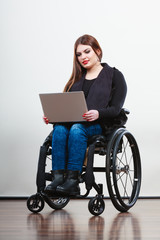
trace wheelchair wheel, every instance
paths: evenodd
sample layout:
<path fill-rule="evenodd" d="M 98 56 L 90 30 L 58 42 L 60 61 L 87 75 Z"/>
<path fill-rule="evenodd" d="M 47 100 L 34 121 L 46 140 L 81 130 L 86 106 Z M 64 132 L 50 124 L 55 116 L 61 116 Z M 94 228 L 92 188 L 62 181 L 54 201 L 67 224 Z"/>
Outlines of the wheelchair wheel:
<path fill-rule="evenodd" d="M 53 209 L 58 210 L 63 208 L 67 205 L 70 200 L 70 198 L 66 197 L 49 197 L 45 195 L 43 195 L 44 198 L 48 205 Z"/>
<path fill-rule="evenodd" d="M 125 212 L 129 210 L 136 202 L 139 195 L 140 188 L 141 184 L 141 163 L 139 151 L 138 146 L 135 139 L 132 134 L 125 129 L 120 129 L 114 136 L 111 140 L 111 142 L 108 148 L 107 154 L 106 169 L 106 174 L 108 189 L 112 202 L 115 207 L 118 211 Z"/>
<path fill-rule="evenodd" d="M 38 213 L 38 212 L 42 211 L 42 210 L 44 207 L 44 202 L 43 197 L 39 194 L 34 194 L 36 195 L 31 195 L 27 200 L 27 206 L 30 211 L 34 213 Z"/>
<path fill-rule="evenodd" d="M 95 215 L 96 216 L 97 216 L 103 213 L 103 212 L 105 208 L 105 204 L 103 199 L 102 198 L 102 197 L 97 196 L 95 197 L 90 199 L 88 206 L 88 208 L 91 214 Z"/>

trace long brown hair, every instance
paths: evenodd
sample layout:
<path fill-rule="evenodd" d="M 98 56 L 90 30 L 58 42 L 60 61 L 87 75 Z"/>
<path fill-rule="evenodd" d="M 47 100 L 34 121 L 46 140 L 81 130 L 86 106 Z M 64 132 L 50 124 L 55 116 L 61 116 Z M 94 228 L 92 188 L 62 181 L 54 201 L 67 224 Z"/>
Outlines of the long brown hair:
<path fill-rule="evenodd" d="M 77 48 L 79 44 L 87 45 L 91 46 L 94 51 L 97 55 L 100 61 L 101 61 L 102 57 L 102 50 L 98 42 L 93 36 L 85 34 L 77 39 L 74 45 L 74 49 L 73 64 L 73 68 L 71 76 L 69 80 L 65 86 L 64 91 L 64 92 L 68 91 L 75 82 L 79 81 L 82 76 L 83 72 L 84 74 L 86 70 L 81 66 L 77 58 L 76 53 Z"/>

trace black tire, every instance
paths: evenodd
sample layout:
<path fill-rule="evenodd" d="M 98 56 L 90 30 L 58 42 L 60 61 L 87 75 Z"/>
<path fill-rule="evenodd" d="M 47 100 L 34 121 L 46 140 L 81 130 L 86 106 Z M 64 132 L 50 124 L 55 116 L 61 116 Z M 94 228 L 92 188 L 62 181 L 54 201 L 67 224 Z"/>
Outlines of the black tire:
<path fill-rule="evenodd" d="M 70 200 L 70 198 L 68 197 L 50 197 L 46 195 L 43 195 L 43 197 L 44 199 L 51 208 L 57 210 L 64 208 L 68 203 Z"/>
<path fill-rule="evenodd" d="M 52 200 L 52 205 L 55 210 L 58 210 L 63 208 L 67 205 L 70 200 L 69 198 L 65 197 L 59 197 L 61 198 L 53 199 Z"/>
<path fill-rule="evenodd" d="M 115 207 L 118 211 L 125 212 L 129 210 L 136 202 L 138 198 L 141 184 L 141 163 L 139 151 L 138 146 L 135 139 L 132 134 L 125 129 L 117 132 L 112 139 L 107 152 L 106 170 L 106 174 L 108 189 L 112 202 Z"/>
<path fill-rule="evenodd" d="M 36 195 L 31 195 L 27 200 L 27 206 L 30 211 L 34 213 L 38 213 L 38 212 L 42 211 L 43 207 L 44 209 L 44 203 L 45 205 L 43 198 L 40 194 L 34 194 Z"/>
<path fill-rule="evenodd" d="M 103 199 L 100 197 L 93 197 L 95 198 L 91 198 L 88 204 L 88 208 L 91 214 L 95 215 L 93 216 L 97 216 L 101 214 L 102 214 L 105 208 L 105 204 Z"/>

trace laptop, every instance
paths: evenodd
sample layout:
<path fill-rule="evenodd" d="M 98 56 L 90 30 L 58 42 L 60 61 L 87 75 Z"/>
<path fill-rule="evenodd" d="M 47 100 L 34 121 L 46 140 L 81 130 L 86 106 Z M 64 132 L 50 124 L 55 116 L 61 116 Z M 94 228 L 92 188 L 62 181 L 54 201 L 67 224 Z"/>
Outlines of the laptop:
<path fill-rule="evenodd" d="M 39 94 L 40 99 L 41 101 L 42 107 L 44 114 L 48 119 L 50 123 L 55 123 L 62 122 L 60 123 L 67 122 L 78 122 L 87 121 L 83 119 L 82 115 L 88 111 L 84 93 L 83 91 L 77 91 L 75 92 L 54 93 L 43 93 Z"/>

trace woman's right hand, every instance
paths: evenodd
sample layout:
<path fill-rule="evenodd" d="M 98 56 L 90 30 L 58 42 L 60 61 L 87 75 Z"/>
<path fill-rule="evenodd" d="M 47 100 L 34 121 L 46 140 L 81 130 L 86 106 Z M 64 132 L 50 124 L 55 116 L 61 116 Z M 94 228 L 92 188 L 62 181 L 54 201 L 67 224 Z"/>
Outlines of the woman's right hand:
<path fill-rule="evenodd" d="M 43 115 L 43 119 L 46 124 L 50 123 L 49 122 L 48 118 L 44 116 Z"/>

